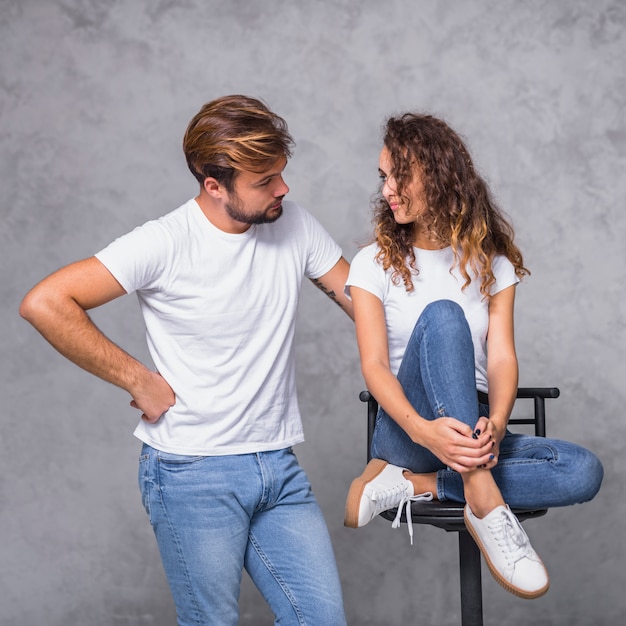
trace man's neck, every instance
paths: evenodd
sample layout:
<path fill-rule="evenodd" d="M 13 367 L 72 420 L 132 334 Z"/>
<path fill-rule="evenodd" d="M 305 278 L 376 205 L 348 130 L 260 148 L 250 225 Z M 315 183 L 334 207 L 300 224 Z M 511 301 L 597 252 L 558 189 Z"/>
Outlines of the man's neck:
<path fill-rule="evenodd" d="M 250 224 L 243 223 L 233 219 L 227 212 L 222 202 L 217 201 L 202 190 L 195 199 L 201 210 L 207 219 L 218 229 L 230 234 L 241 234 L 245 232 L 250 228 Z"/>

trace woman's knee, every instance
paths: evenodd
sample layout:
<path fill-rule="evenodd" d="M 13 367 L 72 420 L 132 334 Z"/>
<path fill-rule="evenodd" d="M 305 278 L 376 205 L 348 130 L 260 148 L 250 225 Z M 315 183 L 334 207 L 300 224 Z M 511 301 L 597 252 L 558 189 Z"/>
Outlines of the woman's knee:
<path fill-rule="evenodd" d="M 601 486 L 604 474 L 603 466 L 600 460 L 594 453 L 579 445 L 567 442 L 561 442 L 558 458 L 562 473 L 565 478 L 565 482 L 562 486 L 564 491 L 568 492 L 566 498 L 569 504 L 576 504 L 590 501 L 595 497 Z"/>
<path fill-rule="evenodd" d="M 599 458 L 592 452 L 583 448 L 577 465 L 578 471 L 580 491 L 579 496 L 579 502 L 587 502 L 594 498 L 601 486 L 603 480 L 604 472 L 603 466 Z"/>
<path fill-rule="evenodd" d="M 429 303 L 424 309 L 421 316 L 430 316 L 434 315 L 439 316 L 448 316 L 453 319 L 458 318 L 465 318 L 463 309 L 459 304 L 451 300 L 445 299 L 441 299 Z"/>
<path fill-rule="evenodd" d="M 462 307 L 454 301 L 444 299 L 429 303 L 424 309 L 417 322 L 414 333 L 418 336 L 428 336 L 438 341 L 449 341 L 457 346 L 460 340 L 465 339 L 471 345 L 471 331 Z"/>
<path fill-rule="evenodd" d="M 425 324 L 434 322 L 451 331 L 456 326 L 469 332 L 469 326 L 462 307 L 457 303 L 450 300 L 442 299 L 430 303 L 424 308 L 419 321 Z"/>

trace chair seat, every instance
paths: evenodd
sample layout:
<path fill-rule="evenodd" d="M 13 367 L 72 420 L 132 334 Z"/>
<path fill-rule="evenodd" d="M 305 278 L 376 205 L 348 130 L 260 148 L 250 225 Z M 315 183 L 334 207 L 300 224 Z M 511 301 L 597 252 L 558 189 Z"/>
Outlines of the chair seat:
<path fill-rule="evenodd" d="M 413 524 L 429 524 L 448 531 L 456 531 L 465 530 L 464 515 L 464 504 L 450 501 L 433 501 L 429 502 L 413 502 L 411 505 L 411 516 Z M 520 521 L 531 518 L 540 517 L 547 513 L 547 509 L 511 509 Z M 397 509 L 392 509 L 382 513 L 381 517 L 393 521 L 396 515 Z M 406 522 L 406 517 L 403 511 L 401 519 L 402 522 Z"/>

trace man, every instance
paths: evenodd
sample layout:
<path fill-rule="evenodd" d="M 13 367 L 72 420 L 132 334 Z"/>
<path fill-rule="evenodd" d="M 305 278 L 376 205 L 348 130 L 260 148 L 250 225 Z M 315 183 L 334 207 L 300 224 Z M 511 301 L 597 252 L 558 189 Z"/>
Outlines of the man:
<path fill-rule="evenodd" d="M 296 396 L 293 345 L 295 318 L 302 279 L 306 275 L 352 317 L 351 305 L 343 290 L 349 266 L 337 245 L 315 219 L 296 204 L 282 201 L 289 189 L 281 176 L 294 144 L 284 121 L 258 100 L 243 96 L 229 96 L 207 103 L 191 121 L 182 142 L 188 166 L 201 185 L 199 195 L 164 217 L 144 224 L 91 257 L 62 268 L 35 286 L 23 300 L 20 312 L 56 349 L 82 368 L 128 391 L 142 418 L 134 433 L 143 443 L 139 473 L 143 501 L 155 533 L 181 625 L 237 625 L 240 582 L 244 566 L 282 624 L 345 625 L 339 578 L 327 529 L 309 483 L 290 447 L 304 440 Z M 157 371 L 152 371 L 105 337 L 91 321 L 86 311 L 133 291 L 137 293 L 146 326 L 148 346 Z"/>

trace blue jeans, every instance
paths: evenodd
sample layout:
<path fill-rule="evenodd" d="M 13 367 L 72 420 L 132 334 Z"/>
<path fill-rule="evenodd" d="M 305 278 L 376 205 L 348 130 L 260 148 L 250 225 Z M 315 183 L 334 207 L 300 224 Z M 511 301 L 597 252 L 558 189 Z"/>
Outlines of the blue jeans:
<path fill-rule="evenodd" d="M 453 417 L 474 428 L 480 415 L 488 416 L 488 406 L 479 403 L 475 379 L 474 351 L 469 327 L 461 307 L 452 301 L 442 300 L 428 304 L 418 320 L 410 339 L 397 376 L 411 404 L 422 417 L 431 421 L 443 416 Z M 501 444 L 498 462 L 492 473 L 505 501 L 513 508 L 545 508 L 570 505 L 591 500 L 599 490 L 603 476 L 603 466 L 595 455 L 581 446 L 558 440 L 507 432 Z M 380 408 L 376 421 L 371 450 L 372 456 L 417 473 L 437 473 L 437 497 L 441 500 L 465 501 L 463 482 L 460 474 L 448 468 L 427 449 L 413 442 L 391 417 Z"/>
<path fill-rule="evenodd" d="M 277 625 L 304 625 L 345 626 L 345 620 L 340 583 L 330 539 L 326 525 L 308 480 L 291 449 L 240 455 L 203 457 L 171 454 L 155 450 L 144 443 L 139 468 L 139 481 L 143 502 L 156 536 L 166 574 L 174 598 L 179 626 L 202 625 L 236 626 L 239 618 L 238 601 L 243 568 L 247 571 L 275 614 Z"/>

